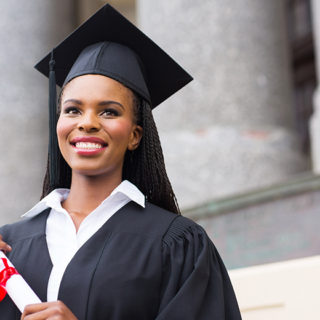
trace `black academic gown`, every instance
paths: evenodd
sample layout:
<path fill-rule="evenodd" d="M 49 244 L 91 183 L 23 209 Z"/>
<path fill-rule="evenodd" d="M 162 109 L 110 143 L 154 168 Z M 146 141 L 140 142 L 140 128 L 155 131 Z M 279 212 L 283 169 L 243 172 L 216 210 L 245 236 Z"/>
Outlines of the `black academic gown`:
<path fill-rule="evenodd" d="M 171 213 L 151 204 L 147 203 L 145 209 L 131 201 L 111 217 L 77 252 L 67 267 L 59 289 L 59 300 L 63 301 L 80 320 L 222 320 L 234 320 L 241 319 L 236 299 L 226 270 L 216 249 L 202 228 L 187 218 Z M 47 285 L 52 266 L 47 246 L 45 233 L 47 217 L 49 213 L 48 209 L 37 216 L 0 228 L 0 233 L 5 241 L 13 247 L 8 256 L 17 269 L 38 295 L 42 301 L 46 301 Z M 20 313 L 7 296 L 0 304 L 0 320 L 20 319 Z"/>

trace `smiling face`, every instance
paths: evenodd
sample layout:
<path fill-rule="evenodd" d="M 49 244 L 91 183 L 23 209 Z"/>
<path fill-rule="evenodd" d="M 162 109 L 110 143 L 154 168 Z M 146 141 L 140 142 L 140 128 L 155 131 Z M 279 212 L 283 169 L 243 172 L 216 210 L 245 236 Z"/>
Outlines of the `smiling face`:
<path fill-rule="evenodd" d="M 64 89 L 61 99 L 61 111 L 57 126 L 57 132 L 59 147 L 64 158 L 74 173 L 90 176 L 99 175 L 111 175 L 121 179 L 122 175 L 122 167 L 126 150 L 133 150 L 138 147 L 142 134 L 142 128 L 135 123 L 133 107 L 133 93 L 117 81 L 101 75 L 84 75 L 74 79 L 68 83 Z"/>

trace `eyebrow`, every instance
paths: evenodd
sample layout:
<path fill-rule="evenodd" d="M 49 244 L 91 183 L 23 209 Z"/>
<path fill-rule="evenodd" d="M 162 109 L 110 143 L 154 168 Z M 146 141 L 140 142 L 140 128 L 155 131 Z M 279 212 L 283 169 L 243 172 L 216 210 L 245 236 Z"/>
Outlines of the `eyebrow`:
<path fill-rule="evenodd" d="M 115 104 L 119 106 L 123 109 L 125 109 L 123 105 L 120 103 L 116 101 L 110 100 L 106 100 L 108 101 L 103 101 L 99 102 L 98 106 L 106 106 L 111 104 Z M 69 103 L 71 102 L 79 105 L 83 105 L 83 102 L 81 100 L 75 99 L 68 99 L 63 102 L 63 104 Z"/>

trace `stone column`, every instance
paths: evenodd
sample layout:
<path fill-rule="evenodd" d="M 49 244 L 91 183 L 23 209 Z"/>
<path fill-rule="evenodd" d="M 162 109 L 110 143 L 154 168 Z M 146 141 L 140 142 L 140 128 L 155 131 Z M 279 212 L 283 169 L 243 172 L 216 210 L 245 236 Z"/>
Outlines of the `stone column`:
<path fill-rule="evenodd" d="M 240 1 L 228 0 L 205 0 L 201 1 L 181 0 L 164 0 L 160 1 L 138 0 L 138 22 L 141 28 L 194 76 L 196 80 L 155 110 L 155 115 L 163 145 L 168 172 L 182 208 L 196 205 L 214 198 L 224 196 L 281 181 L 307 168 L 307 162 L 299 152 L 293 126 L 292 93 L 286 30 L 285 0 L 244 0 Z"/>
<path fill-rule="evenodd" d="M 33 0 L 31 1 L 0 1 L 0 39 L 1 43 L 0 56 L 0 175 L 0 225 L 15 220 L 38 201 L 41 194 L 42 180 L 44 175 L 47 155 L 48 133 L 48 82 L 46 78 L 36 71 L 33 67 L 37 62 L 73 28 L 73 0 Z"/>
<path fill-rule="evenodd" d="M 314 94 L 314 101 L 313 105 L 314 107 L 314 111 L 310 123 L 311 150 L 312 160 L 312 168 L 314 173 L 320 174 L 320 89 L 319 85 L 320 69 L 320 6 L 319 1 L 315 0 L 311 0 L 312 7 L 313 31 L 315 48 L 316 66 L 317 76 L 318 80 L 318 84 Z"/>
<path fill-rule="evenodd" d="M 93 14 L 102 6 L 106 3 L 110 4 L 112 6 L 122 14 L 133 23 L 135 22 L 135 0 L 77 0 L 76 4 L 78 13 L 78 20 L 80 23 L 84 22 L 87 18 Z"/>

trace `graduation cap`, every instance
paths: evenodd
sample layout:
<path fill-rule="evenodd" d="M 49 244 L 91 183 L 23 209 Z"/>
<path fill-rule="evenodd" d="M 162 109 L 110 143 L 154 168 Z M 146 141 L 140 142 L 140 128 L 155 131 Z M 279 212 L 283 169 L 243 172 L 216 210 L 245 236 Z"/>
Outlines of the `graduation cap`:
<path fill-rule="evenodd" d="M 110 5 L 106 4 L 42 59 L 35 67 L 39 71 L 49 78 L 50 139 L 49 148 L 49 160 L 50 182 L 53 186 L 58 184 L 57 180 L 58 174 L 57 161 L 58 147 L 56 133 L 57 114 L 56 109 L 56 85 L 62 87 L 77 76 L 88 74 L 98 74 L 113 78 L 134 91 L 149 103 L 153 109 L 192 80 L 190 75 L 156 44 Z"/>

